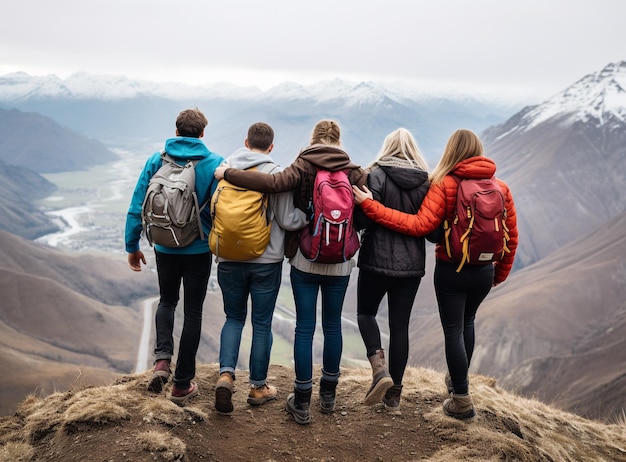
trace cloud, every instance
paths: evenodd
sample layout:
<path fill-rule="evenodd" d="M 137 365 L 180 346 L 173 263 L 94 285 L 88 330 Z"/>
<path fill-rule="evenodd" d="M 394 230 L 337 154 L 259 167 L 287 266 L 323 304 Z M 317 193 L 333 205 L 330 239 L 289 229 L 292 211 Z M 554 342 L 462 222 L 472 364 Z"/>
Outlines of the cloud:
<path fill-rule="evenodd" d="M 160 81 L 177 80 L 195 84 L 222 81 L 265 87 L 287 80 L 309 83 L 325 78 L 339 77 L 354 80 L 392 80 L 433 82 L 450 85 L 515 87 L 524 86 L 535 91 L 555 91 L 613 61 L 625 59 L 626 28 L 621 24 L 626 12 L 626 3 L 619 0 L 577 1 L 556 0 L 504 2 L 495 0 L 388 1 L 356 0 L 325 0 L 296 2 L 287 0 L 208 2 L 201 0 L 118 0 L 102 1 L 57 0 L 53 2 L 25 0 L 7 5 L 4 25 L 0 32 L 0 72 L 24 71 L 35 74 L 54 73 L 63 77 L 77 71 L 119 75 Z"/>

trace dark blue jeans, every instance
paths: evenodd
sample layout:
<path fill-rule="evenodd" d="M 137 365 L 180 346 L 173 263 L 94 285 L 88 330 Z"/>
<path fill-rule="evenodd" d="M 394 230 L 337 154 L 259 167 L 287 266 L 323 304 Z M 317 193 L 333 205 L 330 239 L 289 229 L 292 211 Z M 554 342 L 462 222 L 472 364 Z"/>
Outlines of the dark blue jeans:
<path fill-rule="evenodd" d="M 421 281 L 421 277 L 405 278 L 386 276 L 362 269 L 359 272 L 357 288 L 357 316 L 359 329 L 366 348 L 367 357 L 374 355 L 377 350 L 382 349 L 380 331 L 376 318 L 382 298 L 387 294 L 389 331 L 390 333 L 388 359 L 389 372 L 395 385 L 401 385 L 409 354 L 409 322 L 414 301 Z"/>
<path fill-rule="evenodd" d="M 246 321 L 248 310 L 248 298 L 251 297 L 251 318 L 253 334 L 249 360 L 250 378 L 251 385 L 262 385 L 266 383 L 267 374 L 273 340 L 272 331 L 272 323 L 275 306 L 281 282 L 282 262 L 272 263 L 220 262 L 218 266 L 218 282 L 221 287 L 226 319 L 221 332 L 219 360 L 220 364 L 220 373 L 228 371 L 235 374 L 239 354 L 242 331 Z"/>
<path fill-rule="evenodd" d="M 188 388 L 195 374 L 196 364 L 196 356 L 201 334 L 203 306 L 206 294 L 211 267 L 211 253 L 195 254 L 166 254 L 155 251 L 160 293 L 160 299 L 155 318 L 156 330 L 156 347 L 154 351 L 157 360 L 164 359 L 172 360 L 174 348 L 173 335 L 175 312 L 180 296 L 180 287 L 182 281 L 184 293 L 184 321 L 179 343 L 174 379 L 174 384 L 181 388 Z"/>
<path fill-rule="evenodd" d="M 323 364 L 322 375 L 324 379 L 333 382 L 337 382 L 340 372 L 340 364 L 343 346 L 342 341 L 341 318 L 342 308 L 350 276 L 328 276 L 306 273 L 292 267 L 290 277 L 296 308 L 296 321 L 294 353 L 295 372 L 296 376 L 295 387 L 301 390 L 308 390 L 312 388 L 313 349 L 313 341 L 316 325 L 317 304 L 318 294 L 321 288 L 322 298 L 322 328 L 324 336 L 323 351 Z"/>
<path fill-rule="evenodd" d="M 468 394 L 468 372 L 474 350 L 475 338 L 474 320 L 479 306 L 491 290 L 494 276 L 494 270 L 493 265 L 489 264 L 482 266 L 465 265 L 460 273 L 456 273 L 457 263 L 445 262 L 437 260 L 434 273 L 434 285 L 439 308 L 440 317 L 445 339 L 445 350 L 446 360 L 455 393 L 460 394 Z"/>

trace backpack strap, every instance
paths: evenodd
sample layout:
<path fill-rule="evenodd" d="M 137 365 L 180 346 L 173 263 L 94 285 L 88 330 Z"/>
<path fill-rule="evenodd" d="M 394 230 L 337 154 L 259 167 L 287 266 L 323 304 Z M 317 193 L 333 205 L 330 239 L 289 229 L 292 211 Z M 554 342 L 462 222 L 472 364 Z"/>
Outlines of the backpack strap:
<path fill-rule="evenodd" d="M 446 253 L 448 257 L 452 259 L 450 243 L 451 224 L 449 219 L 445 218 L 443 222 L 444 238 Z M 449 175 L 457 184 L 457 195 L 458 193 L 458 187 L 461 181 L 461 178 L 454 174 L 450 173 Z M 456 212 L 455 215 L 456 218 Z"/>
<path fill-rule="evenodd" d="M 265 162 L 250 168 L 255 168 L 256 166 L 256 171 L 268 174 L 272 174 L 281 167 L 273 162 Z M 273 212 L 272 212 L 268 193 L 263 194 L 264 199 L 267 199 L 266 204 L 267 204 L 266 211 L 266 221 L 269 225 L 273 218 Z"/>

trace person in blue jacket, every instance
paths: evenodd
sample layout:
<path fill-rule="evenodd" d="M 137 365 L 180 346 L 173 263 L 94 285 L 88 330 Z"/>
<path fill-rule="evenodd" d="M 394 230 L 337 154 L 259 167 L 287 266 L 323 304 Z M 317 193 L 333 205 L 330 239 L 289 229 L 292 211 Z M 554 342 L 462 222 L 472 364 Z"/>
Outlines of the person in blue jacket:
<path fill-rule="evenodd" d="M 196 355 L 200 340 L 203 308 L 211 267 L 211 254 L 207 240 L 211 224 L 209 207 L 205 207 L 200 215 L 205 238 L 199 237 L 188 246 L 173 248 L 155 244 L 154 248 L 157 268 L 160 297 L 155 319 L 156 329 L 156 340 L 154 370 L 147 389 L 152 392 L 160 393 L 171 374 L 171 362 L 174 350 L 173 333 L 175 309 L 178 303 L 181 281 L 184 288 L 184 322 L 180 339 L 171 395 L 170 399 L 179 404 L 198 394 L 198 385 L 193 381 L 196 367 Z M 195 169 L 196 174 L 195 187 L 199 204 L 207 203 L 216 188 L 217 182 L 214 177 L 214 170 L 224 161 L 222 157 L 210 151 L 201 139 L 208 121 L 202 112 L 197 109 L 188 109 L 181 112 L 176 119 L 176 137 L 165 140 L 165 152 L 178 163 L 184 164 L 189 160 L 196 160 Z M 141 271 L 141 263 L 146 264 L 144 253 L 139 249 L 142 230 L 142 207 L 150 179 L 162 165 L 161 152 L 155 152 L 147 161 L 136 184 L 127 215 L 125 231 L 125 248 L 128 255 L 128 265 L 134 271 Z"/>

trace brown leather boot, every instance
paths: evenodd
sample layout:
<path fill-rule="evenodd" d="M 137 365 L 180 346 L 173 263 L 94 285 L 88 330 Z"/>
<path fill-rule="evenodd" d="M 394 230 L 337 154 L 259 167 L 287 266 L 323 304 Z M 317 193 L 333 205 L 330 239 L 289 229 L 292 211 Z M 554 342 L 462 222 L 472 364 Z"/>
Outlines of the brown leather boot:
<path fill-rule="evenodd" d="M 266 403 L 271 400 L 275 399 L 277 395 L 277 391 L 275 387 L 267 384 L 265 384 L 258 386 L 251 386 L 248 398 L 247 399 L 247 403 L 254 405 L 261 405 Z"/>
<path fill-rule="evenodd" d="M 393 381 L 387 371 L 385 363 L 384 351 L 381 349 L 376 351 L 376 353 L 368 358 L 372 368 L 372 375 L 373 377 L 371 386 L 366 395 L 363 403 L 370 406 L 380 402 L 389 388 L 393 386 Z"/>
<path fill-rule="evenodd" d="M 451 417 L 462 420 L 472 420 L 475 416 L 475 412 L 472 399 L 470 394 L 462 395 L 451 393 L 449 398 L 444 401 L 443 408 L 445 414 Z"/>
<path fill-rule="evenodd" d="M 215 391 L 215 408 L 218 412 L 227 414 L 233 412 L 232 396 L 234 388 L 233 384 L 234 380 L 232 373 L 228 372 L 222 372 L 216 384 Z"/>

